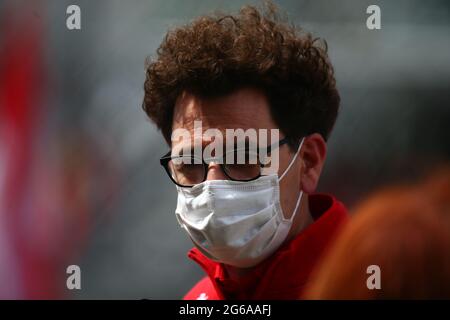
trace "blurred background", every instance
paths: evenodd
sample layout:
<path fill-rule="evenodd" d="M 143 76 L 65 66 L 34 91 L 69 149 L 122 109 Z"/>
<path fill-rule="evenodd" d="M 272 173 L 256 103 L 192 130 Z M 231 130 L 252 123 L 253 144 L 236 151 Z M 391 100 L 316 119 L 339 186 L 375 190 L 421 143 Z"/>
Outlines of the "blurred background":
<path fill-rule="evenodd" d="M 203 274 L 200 268 L 185 256 L 192 244 L 179 228 L 174 215 L 176 191 L 159 164 L 159 157 L 168 150 L 162 138 L 141 109 L 146 57 L 153 56 L 168 29 L 188 22 L 197 16 L 219 10 L 235 12 L 244 4 L 260 4 L 256 1 L 96 0 L 46 0 L 42 1 L 0 0 L 0 298 L 147 299 L 180 299 Z M 328 158 L 318 191 L 333 193 L 350 208 L 369 193 L 382 186 L 400 181 L 411 181 L 450 158 L 450 2 L 442 1 L 323 1 L 281 0 L 275 1 L 291 21 L 327 41 L 342 99 L 340 115 L 330 140 Z M 81 290 L 69 291 L 66 287 L 66 267 L 72 264 L 81 266 Z M 381 7 L 381 30 L 368 30 L 366 9 L 371 3 Z M 68 30 L 66 8 L 75 3 L 81 8 L 81 30 Z"/>

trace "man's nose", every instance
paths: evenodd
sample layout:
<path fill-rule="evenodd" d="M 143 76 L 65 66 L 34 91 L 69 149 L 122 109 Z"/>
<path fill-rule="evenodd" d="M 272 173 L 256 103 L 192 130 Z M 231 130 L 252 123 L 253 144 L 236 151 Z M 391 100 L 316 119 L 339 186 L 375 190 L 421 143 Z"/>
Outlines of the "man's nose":
<path fill-rule="evenodd" d="M 228 178 L 223 172 L 221 168 L 220 164 L 219 164 L 212 162 L 208 164 L 208 170 L 206 180 L 229 180 Z"/>

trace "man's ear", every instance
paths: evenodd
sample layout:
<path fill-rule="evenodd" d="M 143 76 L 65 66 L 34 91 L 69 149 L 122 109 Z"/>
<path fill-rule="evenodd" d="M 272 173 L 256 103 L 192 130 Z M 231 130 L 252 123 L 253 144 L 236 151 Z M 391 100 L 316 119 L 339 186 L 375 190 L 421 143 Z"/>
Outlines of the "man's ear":
<path fill-rule="evenodd" d="M 315 192 L 321 174 L 325 159 L 327 150 L 327 146 L 325 141 L 321 135 L 317 133 L 315 133 L 306 137 L 305 138 L 300 154 L 302 161 L 300 186 L 303 191 L 307 193 L 311 193 Z"/>

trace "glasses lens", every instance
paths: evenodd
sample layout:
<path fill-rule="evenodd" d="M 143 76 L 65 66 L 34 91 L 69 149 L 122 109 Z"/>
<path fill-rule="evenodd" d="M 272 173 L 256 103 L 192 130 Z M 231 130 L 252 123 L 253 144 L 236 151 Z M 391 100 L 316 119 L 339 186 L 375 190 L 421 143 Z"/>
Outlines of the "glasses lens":
<path fill-rule="evenodd" d="M 243 181 L 257 178 L 261 172 L 261 164 L 259 161 L 257 152 L 246 150 L 236 150 L 226 154 L 225 158 L 224 169 L 229 177 L 234 180 L 239 180 Z"/>
<path fill-rule="evenodd" d="M 204 171 L 204 167 L 202 163 L 196 163 L 195 158 L 185 157 L 178 157 L 170 160 L 168 166 L 170 173 L 172 177 L 179 185 L 186 186 L 192 186 L 199 183 L 203 182 L 204 177 L 205 173 Z"/>

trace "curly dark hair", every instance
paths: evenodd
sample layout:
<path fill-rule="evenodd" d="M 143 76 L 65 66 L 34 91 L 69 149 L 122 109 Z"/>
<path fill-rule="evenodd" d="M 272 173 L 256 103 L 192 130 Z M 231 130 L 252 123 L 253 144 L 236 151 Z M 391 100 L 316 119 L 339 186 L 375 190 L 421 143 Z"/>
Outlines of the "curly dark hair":
<path fill-rule="evenodd" d="M 337 117 L 340 99 L 335 82 L 333 68 L 328 59 L 326 42 L 319 39 L 314 39 L 311 35 L 290 24 L 277 13 L 277 9 L 270 3 L 263 11 L 251 6 L 242 7 L 237 15 L 228 15 L 220 13 L 199 17 L 188 25 L 169 31 L 157 51 L 156 59 L 148 61 L 144 89 L 143 109 L 162 132 L 170 146 L 174 105 L 178 96 L 185 90 L 201 97 L 211 97 L 225 95 L 243 87 L 256 87 L 264 93 L 268 99 L 274 120 L 281 130 L 291 141 L 293 147 L 301 137 L 314 133 L 319 133 L 327 140 Z"/>

